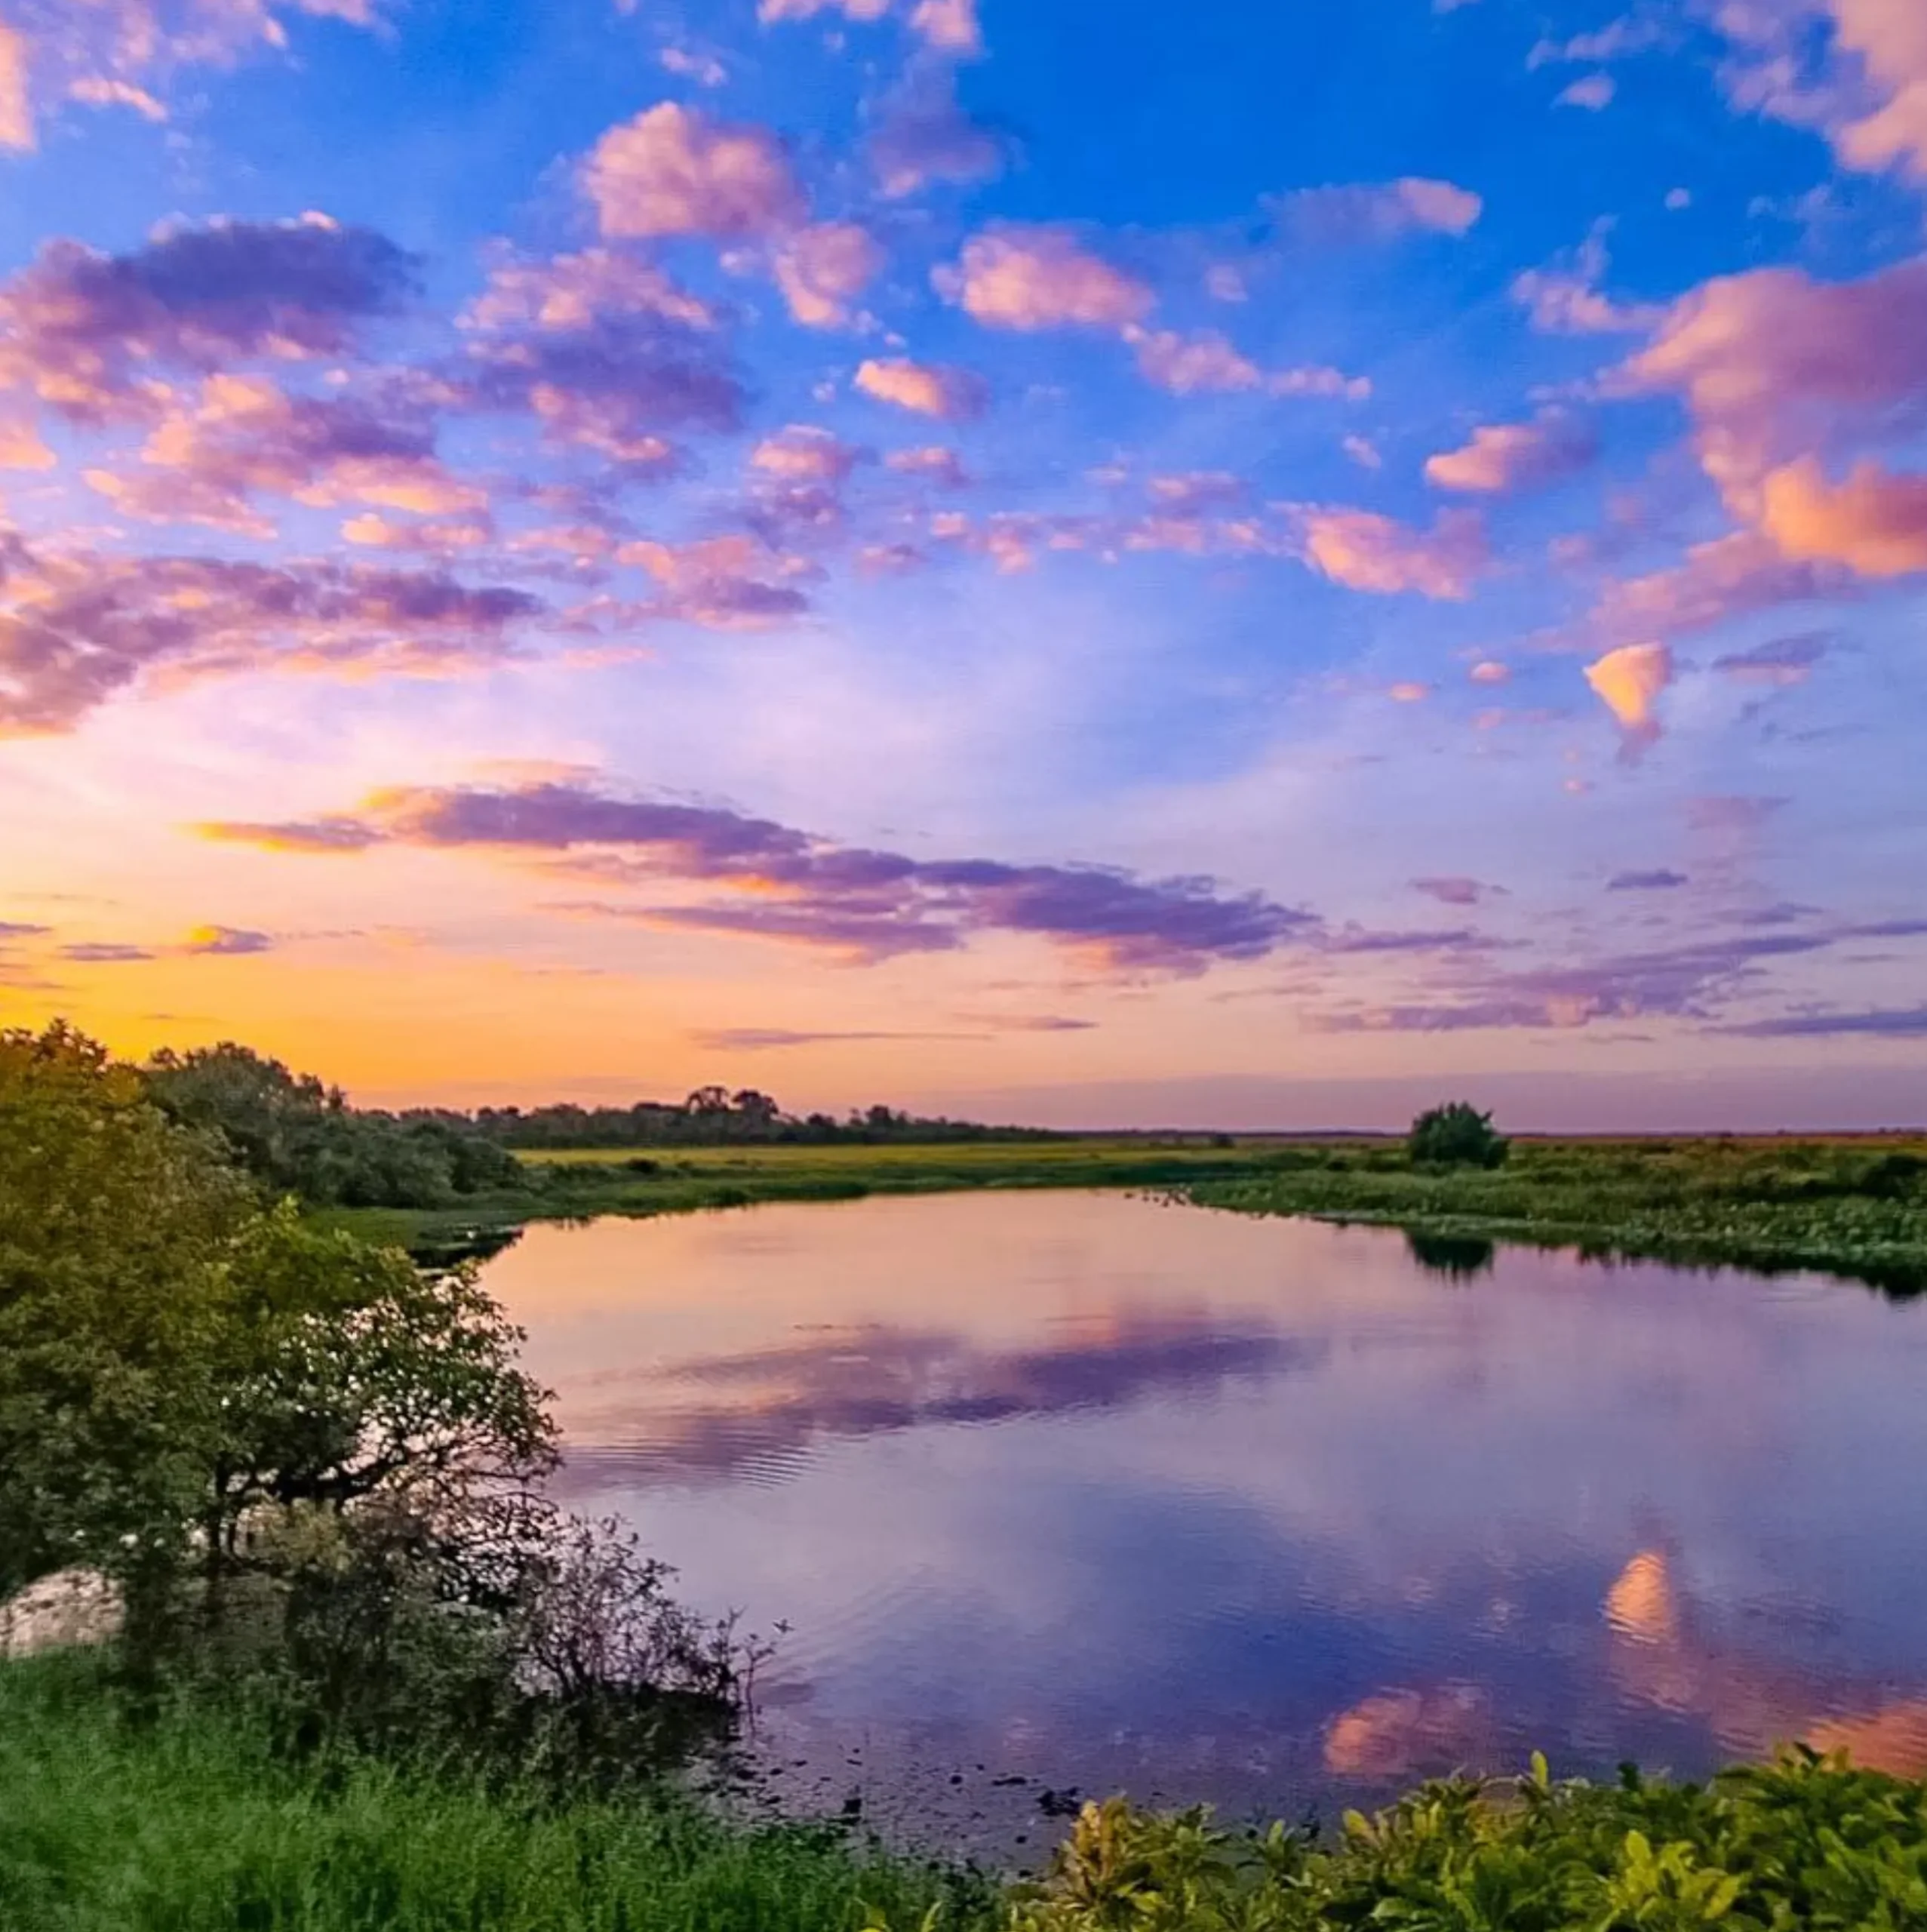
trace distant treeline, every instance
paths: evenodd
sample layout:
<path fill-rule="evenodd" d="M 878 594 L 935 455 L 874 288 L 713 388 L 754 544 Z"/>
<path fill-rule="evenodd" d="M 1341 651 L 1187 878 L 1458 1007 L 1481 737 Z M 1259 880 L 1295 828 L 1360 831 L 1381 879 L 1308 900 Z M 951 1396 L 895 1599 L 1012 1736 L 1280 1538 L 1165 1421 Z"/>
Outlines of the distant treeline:
<path fill-rule="evenodd" d="M 680 1103 L 644 1101 L 627 1106 L 587 1107 L 562 1103 L 532 1109 L 484 1108 L 471 1113 L 439 1110 L 411 1112 L 400 1117 L 404 1121 L 429 1122 L 480 1135 L 501 1147 L 526 1150 L 790 1143 L 808 1145 L 1046 1140 L 1060 1137 L 1047 1130 L 921 1117 L 877 1104 L 839 1118 L 821 1111 L 799 1117 L 785 1112 L 775 1099 L 760 1091 L 711 1086 L 696 1089 Z"/>
<path fill-rule="evenodd" d="M 235 1043 L 180 1054 L 162 1050 L 143 1069 L 152 1098 L 174 1121 L 220 1137 L 232 1158 L 270 1190 L 326 1207 L 442 1208 L 473 1195 L 520 1187 L 528 1180 L 512 1150 L 690 1147 L 789 1143 L 814 1145 L 1050 1140 L 1046 1131 L 919 1118 L 879 1104 L 840 1119 L 823 1112 L 793 1117 L 761 1092 L 702 1087 L 679 1104 L 643 1102 L 629 1107 L 484 1108 L 472 1113 L 438 1109 L 389 1112 L 352 1107 L 341 1090 Z"/>

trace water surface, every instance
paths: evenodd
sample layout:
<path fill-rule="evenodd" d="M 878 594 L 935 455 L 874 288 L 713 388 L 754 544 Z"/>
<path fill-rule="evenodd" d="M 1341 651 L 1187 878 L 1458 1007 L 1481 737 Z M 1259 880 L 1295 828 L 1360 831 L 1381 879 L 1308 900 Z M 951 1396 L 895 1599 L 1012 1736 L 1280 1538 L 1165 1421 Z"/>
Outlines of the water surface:
<path fill-rule="evenodd" d="M 1541 1747 L 1560 1770 L 1603 1774 L 1626 1758 L 1690 1775 L 1798 1734 L 1898 1768 L 1927 1771 L 1927 1310 L 1813 1276 L 1764 1279 L 1461 1246 L 1418 1253 L 1399 1234 L 1234 1216 L 1105 1193 L 1016 1193 L 861 1201 L 530 1232 L 486 1277 L 530 1333 L 529 1366 L 558 1392 L 572 1503 L 631 1520 L 681 1571 L 691 1601 L 792 1629 L 764 1684 L 761 1752 L 776 1788 L 818 1809 L 853 1795 L 886 1827 L 991 1850 L 1051 1836 L 1043 1794 L 1107 1790 L 1286 1815 L 1375 1800 L 1415 1776 L 1461 1766 L 1512 1771 Z"/>

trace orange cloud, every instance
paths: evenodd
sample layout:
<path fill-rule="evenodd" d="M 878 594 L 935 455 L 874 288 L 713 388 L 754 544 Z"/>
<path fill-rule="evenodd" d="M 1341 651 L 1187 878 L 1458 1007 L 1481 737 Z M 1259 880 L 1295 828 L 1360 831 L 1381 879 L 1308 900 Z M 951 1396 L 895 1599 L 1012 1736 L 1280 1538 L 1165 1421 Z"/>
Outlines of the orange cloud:
<path fill-rule="evenodd" d="M 0 414 L 0 469 L 43 470 L 54 467 L 57 460 L 45 444 L 35 424 L 27 417 Z"/>
<path fill-rule="evenodd" d="M 887 467 L 899 473 L 924 475 L 947 488 L 960 488 L 968 485 L 970 477 L 956 451 L 942 445 L 932 445 L 890 451 L 884 458 Z"/>
<path fill-rule="evenodd" d="M 872 281 L 884 265 L 884 250 L 867 229 L 853 223 L 822 223 L 801 230 L 776 258 L 776 279 L 794 318 L 807 327 L 824 328 L 842 326 L 850 320 L 850 305 Z"/>
<path fill-rule="evenodd" d="M 1817 460 L 1810 458 L 1770 472 L 1762 485 L 1761 528 L 1785 555 L 1793 558 L 1839 563 L 1866 577 L 1887 578 L 1927 570 L 1927 475 L 1893 474 L 1872 461 L 1857 464 L 1843 485 L 1832 487 Z"/>
<path fill-rule="evenodd" d="M 1375 594 L 1414 592 L 1439 600 L 1462 601 L 1489 561 L 1489 552 L 1480 518 L 1468 511 L 1446 512 L 1439 517 L 1429 532 L 1417 531 L 1382 515 L 1360 509 L 1320 507 L 1298 512 L 1305 558 L 1325 576 L 1348 587 Z"/>
<path fill-rule="evenodd" d="M 1149 287 L 1083 248 L 1069 229 L 1012 225 L 986 231 L 967 242 L 957 267 L 938 270 L 935 279 L 939 291 L 985 326 L 1026 332 L 1074 326 L 1120 331 L 1143 319 L 1155 300 Z"/>
<path fill-rule="evenodd" d="M 1620 646 L 1584 668 L 1587 681 L 1633 742 L 1649 742 L 1658 735 L 1656 701 L 1673 680 L 1674 669 L 1670 649 L 1663 643 L 1650 642 Z"/>
<path fill-rule="evenodd" d="M 1461 448 L 1435 454 L 1425 463 L 1425 476 L 1436 487 L 1467 493 L 1508 494 L 1551 484 L 1588 465 L 1597 452 L 1597 443 L 1585 426 L 1566 412 L 1548 409 L 1529 423 L 1479 426 Z"/>
<path fill-rule="evenodd" d="M 1434 1690 L 1387 1691 L 1368 1697 L 1330 1721 L 1324 1734 L 1323 1758 L 1326 1769 L 1335 1776 L 1383 1782 L 1408 1777 L 1421 1769 L 1445 1770 L 1487 1755 L 1492 1732 L 1492 1714 L 1487 1695 L 1472 1684 L 1449 1684 Z"/>
<path fill-rule="evenodd" d="M 948 420 L 967 420 L 982 414 L 988 399 L 987 386 L 975 373 L 959 368 L 920 364 L 905 357 L 868 359 L 859 366 L 854 380 L 856 386 L 865 395 L 906 411 Z"/>
<path fill-rule="evenodd" d="M 786 231 L 801 225 L 807 206 L 782 144 L 771 131 L 756 125 L 716 122 L 698 110 L 672 102 L 659 104 L 603 134 L 592 152 L 582 177 L 604 235 L 633 238 L 696 234 L 724 241 L 758 238 Z"/>

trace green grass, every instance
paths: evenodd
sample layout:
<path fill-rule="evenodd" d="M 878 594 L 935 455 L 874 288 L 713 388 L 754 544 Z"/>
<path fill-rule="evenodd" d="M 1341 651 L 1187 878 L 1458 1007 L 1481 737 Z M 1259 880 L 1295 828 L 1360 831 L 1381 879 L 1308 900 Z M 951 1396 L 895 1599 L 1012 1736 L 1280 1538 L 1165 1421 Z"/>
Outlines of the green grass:
<path fill-rule="evenodd" d="M 1340 1223 L 1393 1226 L 1425 1235 L 1571 1247 L 1596 1255 L 1778 1271 L 1799 1269 L 1838 1273 L 1904 1295 L 1927 1291 L 1927 1138 L 1891 1136 L 1800 1140 L 1716 1138 L 1640 1141 L 1529 1141 L 1515 1143 L 1511 1161 L 1498 1170 L 1415 1171 L 1389 1149 L 1200 1183 L 1186 1191 L 1199 1204 L 1248 1213 L 1310 1216 Z"/>
<path fill-rule="evenodd" d="M 848 1200 L 874 1195 L 951 1192 L 984 1189 L 1166 1188 L 1262 1173 L 1284 1155 L 1283 1142 L 1253 1139 L 1220 1146 L 1210 1135 L 1070 1139 L 1054 1142 L 762 1146 L 697 1149 L 586 1150 L 523 1155 L 528 1185 L 512 1192 L 473 1196 L 456 1207 L 432 1210 L 321 1210 L 317 1218 L 365 1236 L 420 1249 L 510 1230 L 529 1223 L 611 1215 L 638 1218 L 770 1202 Z"/>
<path fill-rule="evenodd" d="M 367 1760 L 305 1770 L 279 1760 L 244 1718 L 207 1709 L 177 1710 L 138 1730 L 121 1717 L 91 1659 L 69 1657 L 0 1666 L 0 1925 L 8 1932 L 854 1932 L 871 1907 L 911 1927 L 939 1897 L 952 1902 L 946 1924 L 960 1927 L 973 1897 L 981 1916 L 988 1895 L 964 1877 L 895 1858 L 830 1827 L 732 1828 L 683 1798 L 579 1799 L 558 1804 Z"/>
<path fill-rule="evenodd" d="M 429 1251 L 478 1236 L 485 1244 L 531 1221 L 656 1215 L 757 1204 L 986 1189 L 1107 1188 L 1168 1190 L 1210 1208 L 1403 1228 L 1426 1235 L 1526 1243 L 1686 1264 L 1833 1272 L 1905 1294 L 1927 1291 L 1927 1137 L 1915 1136 L 1520 1140 L 1501 1170 L 1415 1171 L 1397 1142 L 1191 1135 L 1072 1138 L 1050 1142 L 587 1151 L 526 1155 L 527 1186 L 438 1211 L 338 1210 L 322 1217 L 367 1236 Z"/>

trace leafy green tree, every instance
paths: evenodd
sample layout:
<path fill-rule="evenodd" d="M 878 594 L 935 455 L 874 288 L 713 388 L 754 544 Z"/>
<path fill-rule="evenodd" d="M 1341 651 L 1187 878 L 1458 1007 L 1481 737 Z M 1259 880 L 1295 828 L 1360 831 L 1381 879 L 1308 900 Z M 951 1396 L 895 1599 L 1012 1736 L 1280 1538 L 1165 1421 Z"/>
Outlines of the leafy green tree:
<path fill-rule="evenodd" d="M 232 1243 L 254 1211 L 251 1188 L 214 1156 L 207 1140 L 167 1120 L 151 1103 L 140 1076 L 72 1029 L 58 1023 L 41 1033 L 0 1033 L 0 1595 L 44 1572 L 75 1564 L 158 1568 L 176 1551 L 193 1512 L 220 1421 L 214 1362 L 229 1303 Z"/>
<path fill-rule="evenodd" d="M 1508 1157 L 1511 1143 L 1493 1128 L 1490 1112 L 1481 1112 L 1466 1102 L 1455 1102 L 1426 1111 L 1415 1118 L 1408 1134 L 1407 1149 L 1409 1158 L 1415 1165 L 1470 1165 L 1492 1170 L 1502 1165 Z"/>

